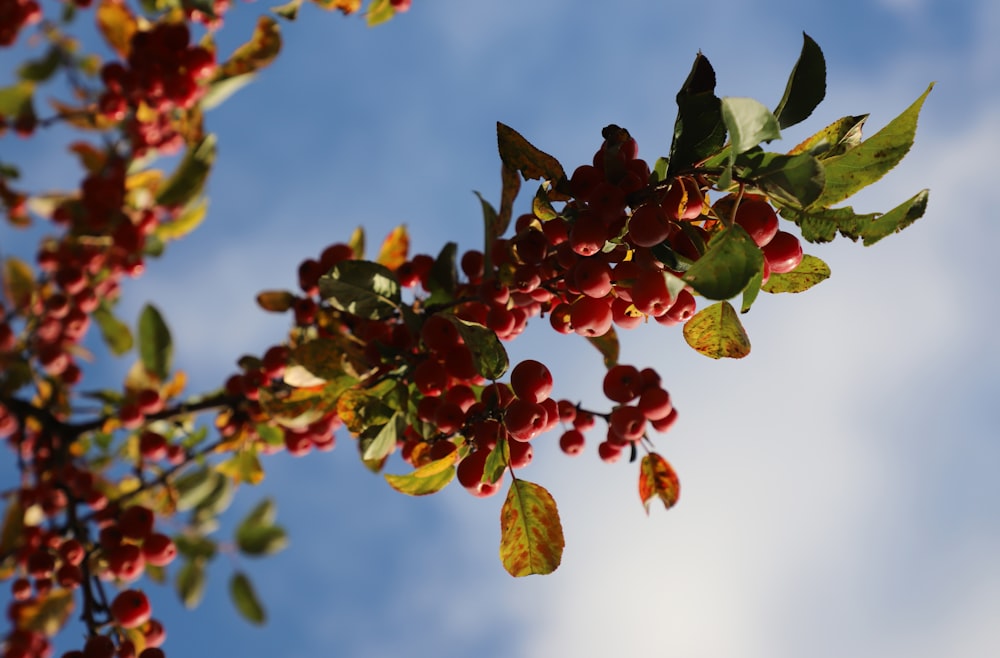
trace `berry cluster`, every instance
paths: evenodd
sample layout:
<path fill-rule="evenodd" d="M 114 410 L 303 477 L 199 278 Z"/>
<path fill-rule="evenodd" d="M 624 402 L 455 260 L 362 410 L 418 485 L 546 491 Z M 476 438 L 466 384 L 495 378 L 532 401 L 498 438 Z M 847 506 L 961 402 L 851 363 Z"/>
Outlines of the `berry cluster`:
<path fill-rule="evenodd" d="M 34 0 L 0 0 L 0 46 L 8 46 L 13 44 L 22 28 L 39 22 L 42 17 L 42 12 L 38 3 Z"/>
<path fill-rule="evenodd" d="M 202 83 L 212 76 L 216 68 L 215 53 L 207 48 L 190 44 L 190 31 L 186 23 L 171 23 L 161 22 L 153 25 L 149 30 L 137 31 L 131 39 L 130 52 L 126 62 L 109 62 L 101 68 L 101 78 L 107 88 L 97 101 L 100 114 L 114 121 L 123 121 L 132 113 L 128 127 L 135 155 L 141 155 L 150 147 L 166 152 L 174 152 L 182 146 L 183 138 L 174 128 L 169 113 L 173 108 L 190 109 L 203 96 L 205 89 Z"/>

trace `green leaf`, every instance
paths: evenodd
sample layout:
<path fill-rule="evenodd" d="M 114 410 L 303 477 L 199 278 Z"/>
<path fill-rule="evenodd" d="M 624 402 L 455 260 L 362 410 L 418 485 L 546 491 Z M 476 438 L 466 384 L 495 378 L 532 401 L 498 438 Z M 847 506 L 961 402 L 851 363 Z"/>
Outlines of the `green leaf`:
<path fill-rule="evenodd" d="M 780 138 L 780 132 L 777 120 L 772 112 L 760 102 L 750 98 L 732 97 L 726 97 L 721 100 L 721 110 L 724 123 L 730 135 L 731 147 L 731 153 L 738 155 L 764 142 Z"/>
<path fill-rule="evenodd" d="M 387 318 L 398 311 L 401 301 L 401 290 L 400 285 L 392 271 L 380 264 L 368 261 L 343 261 L 334 266 L 331 272 L 319 278 L 319 290 L 322 297 L 337 309 L 358 317 L 375 320 Z"/>
<path fill-rule="evenodd" d="M 501 532 L 500 555 L 504 568 L 514 577 L 551 573 L 559 566 L 565 542 L 556 504 L 549 492 L 539 485 L 520 479 L 514 479 L 501 510 Z"/>
<path fill-rule="evenodd" d="M 206 576 L 204 560 L 199 558 L 195 558 L 184 563 L 177 574 L 175 583 L 178 594 L 184 606 L 190 609 L 196 607 L 200 602 L 204 594 Z"/>
<path fill-rule="evenodd" d="M 449 484 L 455 476 L 455 458 L 453 454 L 426 464 L 406 475 L 385 474 L 384 478 L 392 488 L 401 493 L 413 496 L 421 496 L 436 493 Z"/>
<path fill-rule="evenodd" d="M 601 336 L 593 337 L 587 337 L 587 340 L 598 349 L 603 358 L 604 364 L 607 368 L 611 368 L 618 363 L 620 352 L 620 346 L 618 337 L 613 325 L 606 334 Z"/>
<path fill-rule="evenodd" d="M 199 467 L 181 475 L 173 480 L 173 488 L 176 495 L 176 506 L 179 511 L 183 511 L 194 508 L 211 494 L 215 486 L 215 480 L 216 474 L 205 467 Z"/>
<path fill-rule="evenodd" d="M 201 108 L 205 111 L 209 111 L 217 107 L 241 89 L 255 80 L 257 76 L 256 72 L 255 71 L 218 79 L 211 82 L 201 100 Z"/>
<path fill-rule="evenodd" d="M 826 186 L 821 196 L 811 205 L 810 209 L 826 208 L 847 198 L 880 179 L 901 161 L 913 144 L 919 113 L 926 98 L 933 87 L 933 82 L 917 100 L 876 134 L 840 155 L 824 159 Z"/>
<path fill-rule="evenodd" d="M 192 560 L 199 558 L 206 560 L 212 559 L 218 551 L 217 543 L 206 537 L 198 535 L 179 534 L 174 536 L 173 540 L 180 554 Z"/>
<path fill-rule="evenodd" d="M 754 151 L 737 156 L 735 164 L 739 168 L 745 168 L 741 173 L 742 177 L 754 183 L 776 202 L 801 208 L 807 207 L 817 199 L 824 189 L 825 175 L 822 164 L 810 154 L 785 155 L 760 151 Z"/>
<path fill-rule="evenodd" d="M 216 138 L 214 134 L 206 134 L 198 144 L 189 145 L 184 157 L 162 189 L 157 194 L 157 204 L 172 207 L 182 207 L 201 193 L 215 159 L 216 155 Z"/>
<path fill-rule="evenodd" d="M 493 206 L 477 191 L 474 193 L 480 201 L 483 214 L 485 243 L 484 252 L 485 263 L 484 268 L 485 273 L 491 273 L 493 267 L 491 254 L 493 241 L 504 233 L 509 223 L 511 210 L 507 208 L 507 215 L 505 220 L 501 220 Z M 520 180 L 515 171 L 513 178 L 519 188 Z M 505 173 L 508 168 L 504 168 Z"/>
<path fill-rule="evenodd" d="M 740 293 L 762 268 L 763 254 L 746 231 L 740 225 L 735 225 L 713 236 L 705 253 L 683 274 L 683 280 L 700 294 L 708 299 L 717 300 L 728 299 Z"/>
<path fill-rule="evenodd" d="M 0 88 L 0 116 L 15 117 L 32 110 L 32 101 L 35 84 L 30 81 L 23 81 L 10 86 Z"/>
<path fill-rule="evenodd" d="M 373 27 L 389 21 L 396 13 L 390 1 L 391 0 L 373 0 L 366 12 L 366 22 L 368 27 Z"/>
<path fill-rule="evenodd" d="M 282 44 L 280 26 L 276 20 L 270 16 L 260 15 L 255 30 L 250 40 L 240 46 L 220 68 L 214 82 L 257 71 L 269 65 L 279 54 Z"/>
<path fill-rule="evenodd" d="M 869 115 L 865 114 L 856 116 L 850 116 L 839 119 L 805 140 L 790 151 L 790 155 L 802 153 L 807 153 L 819 159 L 824 159 L 840 155 L 861 143 L 862 139 L 862 128 Z"/>
<path fill-rule="evenodd" d="M 762 287 L 763 277 L 763 262 L 762 267 L 752 278 L 750 282 L 743 291 L 741 309 L 740 313 L 747 313 L 757 298 Z"/>
<path fill-rule="evenodd" d="M 56 588 L 51 590 L 46 594 L 30 600 L 22 607 L 18 609 L 17 622 L 18 629 L 35 631 L 49 637 L 53 637 L 63 629 L 73 611 L 75 603 L 74 593 L 68 589 Z"/>
<path fill-rule="evenodd" d="M 686 341 L 695 350 L 712 358 L 741 358 L 750 353 L 750 342 L 735 310 L 728 301 L 721 301 L 701 310 L 688 320 L 684 327 L 683 332 Z"/>
<path fill-rule="evenodd" d="M 171 370 L 172 358 L 172 341 L 170 331 L 158 310 L 148 303 L 141 312 L 138 325 L 138 340 L 139 354 L 145 370 L 162 381 L 166 380 Z"/>
<path fill-rule="evenodd" d="M 798 123 L 807 118 L 825 97 L 826 85 L 826 65 L 822 51 L 813 39 L 803 32 L 803 44 L 799 58 L 792 70 L 783 96 L 774 112 L 780 128 L 784 129 Z"/>
<path fill-rule="evenodd" d="M 277 15 L 287 20 L 292 21 L 296 20 L 300 8 L 303 0 L 291 0 L 284 4 L 270 8 Z"/>
<path fill-rule="evenodd" d="M 155 230 L 155 236 L 162 241 L 176 240 L 189 234 L 201 224 L 207 214 L 208 204 L 208 197 L 202 197 L 187 204 L 182 212 L 175 219 L 158 224 Z"/>
<path fill-rule="evenodd" d="M 486 258 L 489 259 L 489 248 L 494 238 L 502 236 L 506 231 L 512 218 L 514 202 L 520 190 L 521 180 L 517 170 L 504 164 L 501 168 L 501 179 L 502 185 L 500 206 L 499 213 L 495 212 L 492 225 L 488 224 L 487 228 L 492 230 L 486 233 L 487 245 Z M 484 216 L 487 210 L 484 206 Z"/>
<path fill-rule="evenodd" d="M 726 129 L 721 112 L 721 101 L 714 93 L 716 81 L 715 72 L 707 58 L 698 53 L 688 76 L 676 97 L 678 109 L 665 179 L 672 178 L 719 151 L 724 145 L 726 138 Z"/>
<path fill-rule="evenodd" d="M 53 45 L 42 58 L 25 61 L 18 69 L 18 77 L 22 80 L 37 82 L 43 82 L 49 79 L 57 70 L 61 61 L 60 50 Z"/>
<path fill-rule="evenodd" d="M 245 483 L 252 485 L 257 485 L 263 480 L 265 474 L 255 446 L 238 450 L 233 456 L 217 465 L 216 470 L 221 474 L 232 480 L 234 484 Z"/>
<path fill-rule="evenodd" d="M 487 456 L 484 466 L 482 481 L 492 484 L 497 483 L 502 477 L 510 461 L 510 449 L 507 437 L 501 435 L 497 439 L 496 445 Z"/>
<path fill-rule="evenodd" d="M 559 216 L 559 214 L 554 208 L 548 195 L 545 184 L 539 186 L 532 203 L 532 213 L 541 221 L 549 221 Z"/>
<path fill-rule="evenodd" d="M 263 625 L 266 621 L 266 613 L 256 594 L 251 582 L 247 575 L 241 571 L 237 571 L 231 576 L 229 587 L 231 600 L 239 613 L 247 620 L 256 625 Z"/>
<path fill-rule="evenodd" d="M 819 258 L 806 254 L 800 264 L 793 271 L 781 274 L 772 273 L 767 283 L 763 287 L 764 291 L 770 293 L 797 293 L 807 290 L 830 277 L 831 273 L 829 266 Z"/>
<path fill-rule="evenodd" d="M 393 413 L 389 419 L 378 431 L 374 438 L 365 448 L 362 454 L 362 459 L 366 461 L 375 461 L 380 460 L 388 456 L 395 448 L 400 434 L 403 428 L 403 418 L 401 413 L 397 411 Z"/>
<path fill-rule="evenodd" d="M 657 453 L 651 452 L 643 457 L 640 464 L 639 487 L 640 498 L 648 515 L 651 500 L 658 497 L 663 503 L 666 509 L 673 507 L 679 498 L 680 486 L 678 477 L 668 461 Z"/>
<path fill-rule="evenodd" d="M 457 263 L 457 244 L 453 242 L 447 242 L 439 253 L 431 268 L 428 279 L 431 294 L 428 304 L 448 302 L 452 300 L 458 284 Z"/>
<path fill-rule="evenodd" d="M 480 324 L 467 321 L 450 314 L 443 315 L 454 324 L 472 354 L 474 364 L 478 372 L 486 379 L 495 380 L 503 376 L 509 365 L 509 359 L 505 349 L 494 331 Z"/>
<path fill-rule="evenodd" d="M 234 481 L 218 473 L 213 473 L 214 486 L 211 492 L 194 507 L 196 520 L 203 520 L 216 517 L 230 507 L 235 493 Z"/>
<path fill-rule="evenodd" d="M 855 214 L 853 207 L 801 211 L 787 207 L 781 207 L 781 215 L 800 226 L 804 240 L 811 242 L 830 242 L 838 231 L 844 236 L 854 241 L 862 239 L 864 245 L 869 246 L 894 233 L 901 231 L 925 214 L 929 191 L 923 190 L 886 213 Z"/>
<path fill-rule="evenodd" d="M 287 534 L 282 527 L 274 525 L 253 525 L 240 528 L 236 535 L 237 546 L 241 552 L 248 556 L 256 557 L 274 554 L 284 549 L 288 544 Z"/>
<path fill-rule="evenodd" d="M 566 176 L 561 165 L 554 157 L 543 152 L 531 144 L 515 130 L 497 121 L 497 132 L 500 157 L 505 166 L 520 172 L 525 179 L 541 179 L 557 183 Z"/>
<path fill-rule="evenodd" d="M 114 315 L 106 304 L 101 304 L 92 314 L 100 329 L 104 341 L 115 356 L 120 356 L 128 352 L 132 349 L 134 342 L 132 333 L 128 326 Z"/>

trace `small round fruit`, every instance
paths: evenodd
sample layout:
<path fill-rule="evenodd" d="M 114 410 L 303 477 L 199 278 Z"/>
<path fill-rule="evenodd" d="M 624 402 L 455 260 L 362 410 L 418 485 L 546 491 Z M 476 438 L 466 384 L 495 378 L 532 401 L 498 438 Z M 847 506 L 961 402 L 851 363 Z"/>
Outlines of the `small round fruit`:
<path fill-rule="evenodd" d="M 143 592 L 131 589 L 120 592 L 111 603 L 110 612 L 116 623 L 124 628 L 136 628 L 144 624 L 151 618 L 151 607 L 147 597 Z"/>
<path fill-rule="evenodd" d="M 553 379 L 548 367 L 536 360 L 528 359 L 517 364 L 511 373 L 511 385 L 517 397 L 537 403 L 549 398 L 553 385 Z"/>
<path fill-rule="evenodd" d="M 772 240 L 762 248 L 763 252 L 771 273 L 780 274 L 790 272 L 800 265 L 803 258 L 803 250 L 797 237 L 790 233 L 779 230 Z"/>

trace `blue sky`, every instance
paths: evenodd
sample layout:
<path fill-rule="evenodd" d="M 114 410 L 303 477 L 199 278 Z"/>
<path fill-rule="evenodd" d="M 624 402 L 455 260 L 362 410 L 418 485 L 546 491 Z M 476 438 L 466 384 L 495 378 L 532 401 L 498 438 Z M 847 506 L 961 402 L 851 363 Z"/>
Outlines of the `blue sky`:
<path fill-rule="evenodd" d="M 166 590 L 153 603 L 168 625 L 167 651 L 173 656 L 436 656 L 662 655 L 701 658 L 776 658 L 903 655 L 983 657 L 1000 654 L 1000 480 L 995 408 L 1000 360 L 995 333 L 998 299 L 989 273 L 998 239 L 991 161 L 1000 146 L 1000 10 L 992 0 L 942 1 L 668 3 L 632 0 L 612 4 L 416 0 L 411 12 L 378 29 L 307 7 L 285 31 L 286 48 L 273 67 L 208 118 L 221 143 L 208 222 L 128 288 L 122 315 L 134 318 L 145 301 L 155 299 L 175 333 L 177 365 L 192 374 L 192 389 L 212 387 L 233 369 L 236 358 L 280 340 L 287 320 L 258 312 L 252 298 L 263 288 L 292 287 L 298 262 L 364 225 L 372 246 L 400 222 L 410 226 L 415 250 L 435 253 L 449 239 L 468 250 L 482 243 L 476 189 L 496 202 L 500 186 L 494 122 L 511 125 L 570 169 L 590 159 L 608 122 L 627 127 L 650 162 L 668 150 L 677 90 L 699 49 L 717 69 L 719 95 L 755 97 L 771 107 L 779 100 L 805 30 L 823 47 L 828 67 L 827 99 L 806 123 L 786 131 L 787 148 L 839 116 L 870 112 L 867 135 L 882 127 L 936 80 L 921 117 L 915 147 L 901 166 L 852 202 L 859 211 L 885 211 L 924 187 L 932 188 L 928 214 L 905 232 L 867 249 L 846 241 L 807 249 L 831 264 L 833 278 L 801 296 L 763 298 L 745 319 L 754 353 L 739 362 L 713 362 L 687 349 L 679 331 L 650 326 L 625 334 L 622 361 L 656 366 L 680 411 L 680 424 L 656 444 L 681 474 L 682 496 L 677 508 L 645 515 L 635 493 L 636 465 L 600 463 L 592 450 L 574 460 L 559 453 L 553 436 L 536 439 L 536 459 L 523 476 L 547 487 L 559 503 L 567 542 L 562 567 L 551 576 L 511 580 L 497 560 L 499 497 L 478 501 L 456 487 L 424 500 L 401 497 L 359 465 L 350 438 L 341 435 L 337 451 L 303 458 L 273 457 L 264 484 L 241 491 L 231 517 L 273 494 L 293 544 L 278 557 L 249 565 L 272 619 L 262 630 L 244 624 L 228 604 L 224 584 L 231 563 L 223 558 L 201 609 L 186 613 Z M 541 357 L 553 366 L 557 396 L 600 402 L 601 362 L 585 341 L 558 337 L 541 323 L 510 347 L 513 359 Z M 50 142 L 20 142 L 0 139 L 0 159 L 23 162 L 26 175 L 50 180 L 78 176 Z M 223 51 L 239 43 L 265 5 L 238 5 L 220 39 Z M 0 243 L 11 251 L 29 242 L 3 228 Z M 128 365 L 123 363 L 90 376 L 112 378 Z M 9 54 L 0 57 L 2 82 L 10 76 Z"/>

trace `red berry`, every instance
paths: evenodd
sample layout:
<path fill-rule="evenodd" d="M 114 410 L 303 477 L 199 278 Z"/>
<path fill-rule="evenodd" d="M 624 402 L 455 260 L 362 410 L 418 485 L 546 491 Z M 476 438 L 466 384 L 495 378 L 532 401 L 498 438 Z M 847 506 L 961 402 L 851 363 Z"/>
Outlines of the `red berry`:
<path fill-rule="evenodd" d="M 627 403 L 636 398 L 642 392 L 642 378 L 640 373 L 633 365 L 618 364 L 609 369 L 605 375 L 603 382 L 603 392 L 610 400 L 621 403 Z"/>
<path fill-rule="evenodd" d="M 148 563 L 157 566 L 165 566 L 173 561 L 177 554 L 177 549 L 172 539 L 167 535 L 160 533 L 152 533 L 144 541 L 142 545 L 142 552 L 145 559 Z"/>
<path fill-rule="evenodd" d="M 117 624 L 125 628 L 135 628 L 141 626 L 149 620 L 151 613 L 151 607 L 145 594 L 138 590 L 124 590 L 117 595 L 110 605 L 111 614 Z"/>
<path fill-rule="evenodd" d="M 771 273 L 780 274 L 790 272 L 800 265 L 803 258 L 803 250 L 797 237 L 790 233 L 782 231 L 778 231 L 772 240 L 762 248 L 766 261 Z"/>
<path fill-rule="evenodd" d="M 539 361 L 529 359 L 521 362 L 511 371 L 511 387 L 517 397 L 537 403 L 549 398 L 553 385 L 552 375 L 547 367 Z"/>
<path fill-rule="evenodd" d="M 777 215 L 771 205 L 762 199 L 751 198 L 742 200 L 736 212 L 735 222 L 744 228 L 758 246 L 762 247 L 768 244 L 775 236 L 779 229 L 779 223 Z"/>
<path fill-rule="evenodd" d="M 575 455 L 579 454 L 583 451 L 585 444 L 585 437 L 581 431 L 574 429 L 570 429 L 563 433 L 560 438 L 559 443 L 560 449 L 567 455 Z"/>
<path fill-rule="evenodd" d="M 141 505 L 136 505 L 126 509 L 122 514 L 118 522 L 118 526 L 123 536 L 131 539 L 142 540 L 152 532 L 155 520 L 155 514 L 148 508 Z"/>
<path fill-rule="evenodd" d="M 513 439 L 519 441 L 528 441 L 542 432 L 548 421 L 546 409 L 539 404 L 526 399 L 519 398 L 512 401 L 505 411 L 504 418 L 504 424 Z"/>

